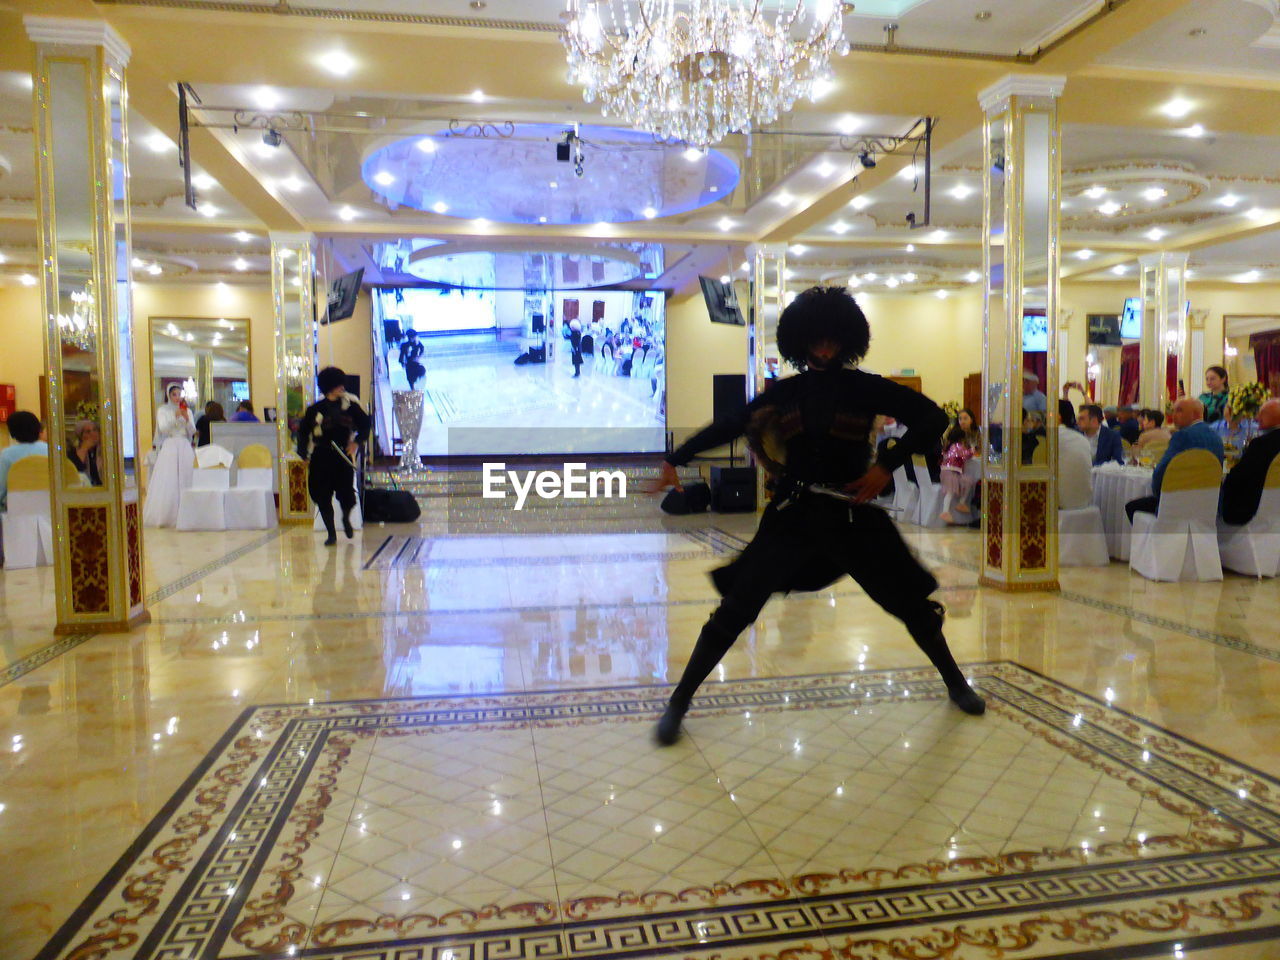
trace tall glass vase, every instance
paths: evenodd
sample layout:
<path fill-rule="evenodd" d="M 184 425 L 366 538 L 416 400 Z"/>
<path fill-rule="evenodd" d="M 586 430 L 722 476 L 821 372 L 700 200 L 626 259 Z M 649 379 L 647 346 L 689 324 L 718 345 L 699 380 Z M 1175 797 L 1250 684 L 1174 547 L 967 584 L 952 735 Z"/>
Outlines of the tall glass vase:
<path fill-rule="evenodd" d="M 397 390 L 392 393 L 395 416 L 402 443 L 401 458 L 398 473 L 402 478 L 415 478 L 420 477 L 428 472 L 421 460 L 418 450 L 419 433 L 421 428 L 425 397 L 421 391 L 411 390 Z"/>

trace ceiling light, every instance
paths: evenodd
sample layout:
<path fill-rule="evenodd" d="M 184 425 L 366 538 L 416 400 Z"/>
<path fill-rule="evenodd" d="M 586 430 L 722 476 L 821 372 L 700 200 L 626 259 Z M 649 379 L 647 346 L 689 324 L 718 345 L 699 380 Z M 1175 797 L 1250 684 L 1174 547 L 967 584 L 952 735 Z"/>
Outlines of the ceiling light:
<path fill-rule="evenodd" d="M 1245 212 L 1245 216 L 1252 221 L 1261 221 L 1267 218 L 1268 215 L 1266 211 L 1258 207 L 1254 207 Z"/>
<path fill-rule="evenodd" d="M 239 231 L 232 236 L 241 243 L 248 242 L 252 239 L 252 235 L 244 231 Z"/>
<path fill-rule="evenodd" d="M 1190 126 L 1179 131 L 1182 135 L 1191 138 L 1201 138 L 1205 136 L 1206 131 L 1203 125 L 1197 123 Z"/>
<path fill-rule="evenodd" d="M 1143 191 L 1143 195 L 1144 199 L 1153 202 L 1166 197 L 1168 192 L 1164 188 L 1158 187 L 1152 187 Z"/>
<path fill-rule="evenodd" d="M 642 215 L 647 219 L 653 219 L 657 216 L 658 212 L 655 207 L 649 206 L 642 211 Z"/>
<path fill-rule="evenodd" d="M 36 278 L 33 275 L 29 274 L 22 274 L 19 278 L 20 283 L 25 286 L 34 286 L 37 282 Z"/>
<path fill-rule="evenodd" d="M 731 229 L 735 225 L 733 221 L 727 217 L 724 217 L 719 220 L 717 225 L 720 230 L 726 232 Z"/>
<path fill-rule="evenodd" d="M 909 283 L 914 283 L 917 279 L 917 275 L 913 272 L 909 272 L 904 274 L 902 278 L 903 281 Z"/>
<path fill-rule="evenodd" d="M 682 155 L 684 159 L 690 162 L 696 162 L 702 159 L 705 155 L 703 151 L 695 147 L 689 147 L 685 150 L 684 150 Z"/>
<path fill-rule="evenodd" d="M 1193 105 L 1190 101 L 1182 98 L 1174 98 L 1160 107 L 1160 112 L 1169 117 L 1175 119 L 1184 117 L 1191 112 Z"/>
<path fill-rule="evenodd" d="M 1091 199 L 1099 199 L 1107 193 L 1107 189 L 1100 185 L 1093 185 L 1084 191 L 1084 196 L 1085 196 Z"/>
<path fill-rule="evenodd" d="M 487 218 L 479 217 L 472 220 L 473 225 L 478 228 L 483 228 L 490 225 L 490 221 Z M 608 224 L 598 224 L 595 226 L 599 228 L 603 226 L 607 228 Z"/>
<path fill-rule="evenodd" d="M 145 264 L 143 260 L 137 257 L 132 257 L 131 264 L 134 269 L 139 269 L 143 268 Z"/>
<path fill-rule="evenodd" d="M 872 272 L 868 272 L 863 275 L 863 280 L 867 282 L 875 282 L 878 278 L 878 274 Z"/>
<path fill-rule="evenodd" d="M 745 272 L 750 272 L 750 264 L 745 260 L 739 267 L 740 271 Z"/>
<path fill-rule="evenodd" d="M 2 253 L 0 253 L 0 264 L 7 262 L 7 257 Z"/>
<path fill-rule="evenodd" d="M 218 215 L 220 209 L 211 203 L 203 203 L 198 206 L 198 212 L 203 216 L 207 218 L 212 218 Z"/>
<path fill-rule="evenodd" d="M 885 285 L 890 288 L 896 288 L 899 286 L 899 282 L 897 278 L 891 276 L 885 280 Z"/>
<path fill-rule="evenodd" d="M 374 181 L 381 186 L 391 186 L 395 181 L 395 176 L 387 171 L 380 171 L 373 176 Z"/>
<path fill-rule="evenodd" d="M 348 222 L 356 218 L 357 214 L 355 210 L 349 206 L 345 205 L 337 211 L 340 220 L 341 219 Z"/>
<path fill-rule="evenodd" d="M 849 203 L 850 206 L 859 211 L 864 209 L 871 204 L 871 201 L 865 196 L 860 195 L 853 198 Z"/>
<path fill-rule="evenodd" d="M 1088 248 L 1077 251 L 1074 255 L 1078 260 L 1086 261 L 1090 259 L 1094 256 L 1094 252 Z"/>
<path fill-rule="evenodd" d="M 1114 201 L 1108 201 L 1096 207 L 1098 212 L 1105 216 L 1112 216 L 1122 209 L 1121 205 Z"/>
<path fill-rule="evenodd" d="M 193 342 L 195 338 L 193 333 L 188 333 L 182 338 L 187 342 Z"/>
<path fill-rule="evenodd" d="M 559 183 L 553 180 L 548 182 L 548 187 L 551 189 L 558 189 Z"/>
<path fill-rule="evenodd" d="M 280 95 L 276 91 L 269 87 L 264 86 L 257 89 L 253 94 L 253 98 L 258 107 L 262 109 L 269 110 L 273 109 L 280 104 Z"/>
<path fill-rule="evenodd" d="M 863 126 L 863 120 L 853 115 L 847 114 L 838 119 L 836 126 L 839 133 L 846 136 L 851 135 Z"/>
<path fill-rule="evenodd" d="M 1221 205 L 1228 208 L 1232 208 L 1239 204 L 1241 200 L 1241 198 L 1233 194 L 1227 194 L 1220 198 L 1216 201 Z"/>
<path fill-rule="evenodd" d="M 147 145 L 153 152 L 160 153 L 165 152 L 173 147 L 172 142 L 162 134 L 156 133 L 147 138 Z"/>
<path fill-rule="evenodd" d="M 1125 275 L 1128 271 L 1128 267 L 1123 264 L 1117 264 L 1110 269 L 1112 273 L 1119 276 Z"/>
<path fill-rule="evenodd" d="M 153 263 L 146 268 L 149 275 L 156 276 L 161 275 L 163 271 L 160 265 Z"/>
<path fill-rule="evenodd" d="M 470 98 L 473 102 L 480 103 L 485 102 L 486 98 L 484 92 L 480 89 L 476 89 L 471 93 Z"/>
<path fill-rule="evenodd" d="M 911 253 L 915 252 L 915 245 L 911 243 L 908 243 L 905 248 L 905 252 Z"/>
<path fill-rule="evenodd" d="M 940 289 L 935 292 L 935 296 L 939 299 L 947 299 L 949 295 L 948 291 L 944 289 Z"/>
<path fill-rule="evenodd" d="M 1236 278 L 1238 282 L 1254 282 L 1258 280 L 1260 276 L 1260 272 L 1258 270 L 1254 269 L 1238 275 Z"/>
<path fill-rule="evenodd" d="M 1146 237 L 1153 242 L 1157 242 L 1165 236 L 1167 232 L 1159 228 L 1153 228 L 1146 233 Z"/>
<path fill-rule="evenodd" d="M 277 148 L 270 145 L 264 142 L 260 142 L 253 145 L 253 151 L 260 159 L 270 159 L 277 156 Z"/>
<path fill-rule="evenodd" d="M 541 216 L 538 218 L 538 222 L 543 224 L 547 223 L 548 219 L 546 216 Z"/>
<path fill-rule="evenodd" d="M 425 137 L 418 140 L 416 144 L 418 150 L 426 154 L 431 154 L 436 152 L 437 146 L 434 140 L 429 137 Z"/>
<path fill-rule="evenodd" d="M 245 271 L 248 267 L 248 262 L 242 258 L 237 258 L 233 263 L 234 268 L 239 271 Z"/>
<path fill-rule="evenodd" d="M 292 285 L 296 287 L 302 287 L 302 281 L 301 277 L 296 276 L 291 279 Z"/>
<path fill-rule="evenodd" d="M 842 235 L 846 233 L 850 230 L 850 226 L 845 221 L 839 221 L 832 225 L 831 230 L 836 233 Z"/>
<path fill-rule="evenodd" d="M 802 256 L 807 252 L 808 248 L 801 244 L 793 244 L 789 248 L 790 253 L 796 256 Z"/>
<path fill-rule="evenodd" d="M 200 173 L 195 175 L 191 179 L 192 185 L 199 190 L 207 190 L 216 185 L 216 181 L 209 175 L 205 173 Z"/>
<path fill-rule="evenodd" d="M 774 199 L 779 205 L 788 206 L 795 202 L 795 197 L 788 192 L 782 190 Z"/>
<path fill-rule="evenodd" d="M 903 168 L 898 172 L 898 176 L 902 179 L 907 180 L 914 180 L 916 177 L 916 170 L 913 164 Z"/>
<path fill-rule="evenodd" d="M 965 280 L 970 283 L 977 283 L 982 279 L 982 275 L 976 271 L 970 271 L 965 276 Z"/>
<path fill-rule="evenodd" d="M 824 161 L 815 167 L 815 172 L 820 176 L 825 178 L 831 176 L 838 168 L 830 162 Z"/>
<path fill-rule="evenodd" d="M 355 60 L 348 54 L 341 50 L 333 50 L 319 57 L 318 64 L 332 74 L 339 76 L 346 76 L 355 68 Z"/>
<path fill-rule="evenodd" d="M 948 230 L 940 229 L 936 229 L 930 233 L 929 238 L 935 242 L 940 242 L 946 240 L 949 236 Z"/>
<path fill-rule="evenodd" d="M 1193 274 L 1193 270 L 1189 268 L 1184 271 L 1184 276 L 1187 280 L 1191 278 Z"/>
<path fill-rule="evenodd" d="M 297 177 L 291 176 L 280 181 L 280 186 L 291 192 L 297 192 L 303 188 L 303 183 Z"/>
<path fill-rule="evenodd" d="M 432 209 L 436 214 L 444 214 L 448 212 L 449 208 L 447 204 L 441 201 L 433 204 Z"/>
<path fill-rule="evenodd" d="M 731 278 L 728 274 L 720 276 L 720 282 L 727 285 L 731 282 Z"/>
<path fill-rule="evenodd" d="M 853 288 L 857 288 L 861 286 L 861 279 L 855 275 L 850 277 L 847 285 Z"/>
<path fill-rule="evenodd" d="M 836 84 L 832 79 L 825 77 L 818 77 L 812 83 L 809 94 L 811 101 L 815 102 L 827 96 L 835 88 Z"/>
<path fill-rule="evenodd" d="M 783 276 L 784 280 L 789 280 L 795 278 L 795 272 L 791 269 L 788 268 L 783 271 Z"/>
<path fill-rule="evenodd" d="M 958 200 L 963 200 L 970 196 L 974 192 L 973 188 L 966 184 L 959 184 L 950 191 L 951 196 Z"/>

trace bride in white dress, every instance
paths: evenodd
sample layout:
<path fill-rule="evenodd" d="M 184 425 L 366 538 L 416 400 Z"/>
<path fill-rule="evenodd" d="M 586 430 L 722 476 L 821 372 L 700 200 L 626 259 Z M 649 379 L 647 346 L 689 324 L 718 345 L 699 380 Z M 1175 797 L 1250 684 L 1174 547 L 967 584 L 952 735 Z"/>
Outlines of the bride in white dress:
<path fill-rule="evenodd" d="M 157 410 L 154 443 L 155 462 L 150 474 L 143 513 L 144 527 L 171 527 L 176 525 L 181 491 L 191 485 L 195 459 L 191 441 L 196 432 L 191 413 L 182 396 L 182 386 L 172 383 L 167 392 L 167 402 Z"/>

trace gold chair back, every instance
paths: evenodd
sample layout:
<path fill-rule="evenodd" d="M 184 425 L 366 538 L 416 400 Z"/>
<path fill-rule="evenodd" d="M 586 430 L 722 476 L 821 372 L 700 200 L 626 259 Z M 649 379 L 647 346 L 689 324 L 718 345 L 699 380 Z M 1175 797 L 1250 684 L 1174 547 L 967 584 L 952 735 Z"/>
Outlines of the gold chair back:
<path fill-rule="evenodd" d="M 1276 455 L 1272 460 L 1269 466 L 1264 482 L 1264 489 L 1280 489 L 1280 455 Z"/>
<path fill-rule="evenodd" d="M 48 456 L 30 456 L 15 462 L 10 468 L 7 479 L 8 491 L 46 491 L 50 489 L 49 460 Z"/>
<path fill-rule="evenodd" d="M 1046 438 L 1041 438 L 1032 452 L 1031 461 L 1031 465 L 1043 466 L 1047 465 L 1048 445 Z"/>
<path fill-rule="evenodd" d="M 270 451 L 264 444 L 252 444 L 243 448 L 239 453 L 237 459 L 237 466 L 242 469 L 269 469 L 272 465 L 272 459 Z"/>
<path fill-rule="evenodd" d="M 1164 475 L 1161 490 L 1161 494 L 1187 490 L 1196 490 L 1220 487 L 1222 479 L 1222 467 L 1217 458 L 1207 450 L 1197 449 L 1182 452 L 1172 459 Z"/>

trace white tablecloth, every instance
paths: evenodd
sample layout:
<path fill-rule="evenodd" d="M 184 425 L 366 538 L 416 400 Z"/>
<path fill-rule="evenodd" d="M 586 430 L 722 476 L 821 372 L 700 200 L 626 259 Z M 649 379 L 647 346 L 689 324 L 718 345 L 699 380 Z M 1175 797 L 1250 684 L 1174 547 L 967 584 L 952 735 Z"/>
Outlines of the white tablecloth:
<path fill-rule="evenodd" d="M 1129 559 L 1131 528 L 1124 506 L 1131 500 L 1151 495 L 1151 481 L 1153 470 L 1147 467 L 1127 466 L 1111 463 L 1094 467 L 1092 471 L 1092 501 L 1100 508 L 1110 556 L 1125 561 Z"/>

